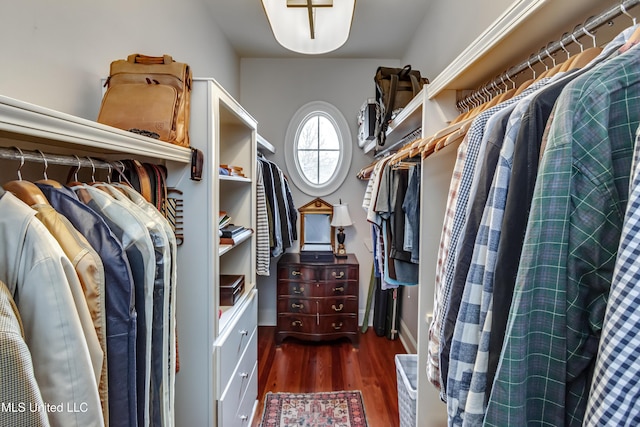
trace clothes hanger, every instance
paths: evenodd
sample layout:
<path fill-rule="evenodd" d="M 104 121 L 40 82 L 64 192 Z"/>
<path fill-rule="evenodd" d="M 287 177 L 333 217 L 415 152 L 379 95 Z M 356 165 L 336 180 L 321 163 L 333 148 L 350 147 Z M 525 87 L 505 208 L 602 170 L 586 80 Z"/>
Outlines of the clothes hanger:
<path fill-rule="evenodd" d="M 620 10 L 622 14 L 632 19 L 632 25 L 635 26 L 637 25 L 637 21 L 635 17 L 629 14 L 624 5 L 622 1 L 619 5 Z"/>
<path fill-rule="evenodd" d="M 81 169 L 81 164 L 80 159 L 76 154 L 72 155 L 75 157 L 78 163 L 76 167 L 75 167 L 71 170 L 69 175 L 73 174 L 73 180 L 71 180 L 71 176 L 70 175 L 67 179 L 67 185 L 70 187 L 74 187 L 82 185 L 78 178 L 78 174 L 80 169 Z"/>
<path fill-rule="evenodd" d="M 537 76 L 536 71 L 532 68 L 531 63 L 531 56 L 527 59 L 527 64 L 528 68 L 532 71 L 532 78 L 525 81 L 518 87 L 514 95 L 512 96 L 517 96 L 521 94 L 528 87 L 534 82 Z"/>
<path fill-rule="evenodd" d="M 28 205 L 32 206 L 40 204 L 48 205 L 49 201 L 41 190 L 32 182 L 24 180 L 16 180 L 5 183 L 2 187 L 6 190 L 9 191 Z"/>
<path fill-rule="evenodd" d="M 20 165 L 17 172 L 18 176 L 18 180 L 8 182 L 3 185 L 4 190 L 11 192 L 17 197 L 30 206 L 37 204 L 49 204 L 47 199 L 39 188 L 34 183 L 23 180 L 21 172 L 25 160 L 24 155 L 21 149 L 17 147 L 13 147 L 20 153 Z"/>
<path fill-rule="evenodd" d="M 36 183 L 45 184 L 45 185 L 49 185 L 55 188 L 62 188 L 62 186 L 58 181 L 54 180 L 48 178 L 47 173 L 48 166 L 48 162 L 45 155 L 42 151 L 38 150 L 34 150 L 37 152 L 41 155 L 42 159 L 43 159 L 44 167 L 43 175 L 44 179 L 36 181 Z"/>

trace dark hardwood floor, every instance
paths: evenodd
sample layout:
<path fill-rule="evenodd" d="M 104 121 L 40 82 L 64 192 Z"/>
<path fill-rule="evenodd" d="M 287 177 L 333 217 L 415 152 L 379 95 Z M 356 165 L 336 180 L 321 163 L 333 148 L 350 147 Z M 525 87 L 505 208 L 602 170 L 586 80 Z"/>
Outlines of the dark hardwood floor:
<path fill-rule="evenodd" d="M 406 353 L 400 340 L 391 341 L 384 337 L 378 337 L 372 328 L 360 336 L 359 349 L 355 349 L 347 339 L 326 343 L 309 343 L 287 338 L 278 349 L 275 345 L 275 328 L 260 326 L 258 330 L 258 372 L 259 376 L 258 391 L 258 405 L 252 427 L 259 427 L 264 406 L 264 397 L 267 392 L 292 392 L 303 393 L 348 390 L 361 390 L 369 427 L 398 427 L 399 423 L 395 358 L 395 354 Z"/>

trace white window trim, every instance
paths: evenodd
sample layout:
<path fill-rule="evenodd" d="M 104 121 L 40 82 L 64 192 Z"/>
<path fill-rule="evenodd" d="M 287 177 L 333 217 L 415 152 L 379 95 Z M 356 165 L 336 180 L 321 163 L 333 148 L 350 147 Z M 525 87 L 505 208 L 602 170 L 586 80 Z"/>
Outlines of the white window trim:
<path fill-rule="evenodd" d="M 351 164 L 352 154 L 352 143 L 351 132 L 348 124 L 342 113 L 330 103 L 322 101 L 312 101 L 302 106 L 293 116 L 289 123 L 285 138 L 285 161 L 291 180 L 295 186 L 308 195 L 313 196 L 324 196 L 335 192 L 343 183 L 347 175 Z M 334 124 L 338 137 L 341 154 L 333 177 L 325 183 L 319 185 L 309 182 L 305 177 L 300 167 L 297 159 L 296 144 L 302 124 L 310 114 L 318 111 L 324 113 L 329 120 Z"/>

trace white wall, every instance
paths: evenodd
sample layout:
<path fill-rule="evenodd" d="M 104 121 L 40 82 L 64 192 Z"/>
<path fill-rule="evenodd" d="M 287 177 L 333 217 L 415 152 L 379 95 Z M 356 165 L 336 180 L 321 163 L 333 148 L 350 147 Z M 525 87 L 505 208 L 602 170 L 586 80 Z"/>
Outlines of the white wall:
<path fill-rule="evenodd" d="M 362 205 L 366 182 L 357 179 L 356 174 L 373 160 L 372 155 L 367 155 L 357 146 L 357 114 L 362 104 L 367 98 L 375 96 L 373 77 L 378 65 L 399 66 L 396 60 L 292 59 L 273 59 L 243 58 L 241 62 L 241 104 L 257 119 L 259 132 L 277 148 L 276 154 L 267 157 L 279 165 L 284 173 L 288 174 L 285 162 L 283 144 L 289 121 L 300 107 L 311 101 L 319 100 L 331 103 L 342 112 L 350 126 L 353 142 L 353 153 L 351 167 L 344 183 L 335 193 L 321 197 L 329 203 L 337 203 L 340 198 L 347 204 L 355 226 L 345 229 L 346 238 L 345 246 L 349 252 L 355 253 L 360 263 L 360 309 L 364 311 L 373 257 L 364 243 L 370 241 L 370 230 Z M 276 321 L 276 259 L 272 259 L 271 276 L 258 278 L 260 324 L 274 325 Z M 296 207 L 300 207 L 314 198 L 292 186 L 292 194 Z"/>
<path fill-rule="evenodd" d="M 423 23 L 414 36 L 412 42 L 403 56 L 402 62 L 412 64 L 413 68 L 418 69 L 426 76 L 432 80 L 442 71 L 474 40 L 512 4 L 515 0 L 448 0 L 444 1 L 432 1 Z"/>
<path fill-rule="evenodd" d="M 93 120 L 97 117 L 101 99 L 100 79 L 108 75 L 110 61 L 123 58 L 132 53 L 154 55 L 171 54 L 176 61 L 189 63 L 196 77 L 215 77 L 232 95 L 239 96 L 239 59 L 213 22 L 210 9 L 200 0 L 113 0 L 107 1 L 83 0 L 50 1 L 42 0 L 3 0 L 0 6 L 0 55 L 2 62 L 0 69 L 0 94 Z"/>

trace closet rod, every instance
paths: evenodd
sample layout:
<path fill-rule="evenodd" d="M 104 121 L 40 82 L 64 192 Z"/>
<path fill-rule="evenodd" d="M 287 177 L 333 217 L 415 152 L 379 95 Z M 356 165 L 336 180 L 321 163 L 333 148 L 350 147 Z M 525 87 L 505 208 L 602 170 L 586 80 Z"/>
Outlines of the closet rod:
<path fill-rule="evenodd" d="M 480 92 L 486 93 L 485 91 L 489 89 L 494 88 L 529 68 L 531 65 L 542 62 L 543 53 L 547 56 L 559 51 L 565 46 L 575 42 L 575 39 L 586 35 L 602 25 L 619 16 L 627 12 L 631 8 L 639 4 L 640 0 L 627 0 L 621 2 L 596 16 L 589 19 L 583 24 L 580 25 L 571 32 L 557 41 L 551 43 L 540 49 L 538 53 L 531 56 L 526 60 L 519 64 L 509 68 L 508 70 L 481 87 L 466 95 L 457 103 L 460 104 Z"/>
<path fill-rule="evenodd" d="M 562 49 L 562 47 L 574 42 L 574 37 L 576 38 L 586 35 L 585 32 L 591 32 L 611 20 L 623 14 L 623 10 L 625 11 L 639 4 L 640 0 L 626 0 L 611 8 L 588 20 L 583 24 L 576 28 L 565 37 L 546 46 L 536 55 L 537 62 L 541 62 L 540 56 L 542 51 L 552 54 Z M 514 77 L 519 73 L 528 68 L 531 61 L 527 60 L 516 66 L 505 73 L 504 76 Z"/>
<path fill-rule="evenodd" d="M 30 151 L 24 150 L 14 147 L 0 147 L 0 159 L 7 160 L 18 160 L 24 162 L 37 162 L 48 165 L 52 164 L 76 167 L 98 169 L 120 169 L 117 163 L 113 163 L 88 157 L 79 157 L 71 155 L 64 155 L 44 153 L 40 151 Z"/>

